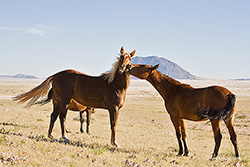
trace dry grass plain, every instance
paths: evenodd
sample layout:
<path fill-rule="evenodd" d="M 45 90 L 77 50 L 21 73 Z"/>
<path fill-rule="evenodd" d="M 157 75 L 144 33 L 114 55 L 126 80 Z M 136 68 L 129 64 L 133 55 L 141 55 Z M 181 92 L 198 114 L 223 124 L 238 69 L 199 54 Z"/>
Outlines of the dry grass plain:
<path fill-rule="evenodd" d="M 187 141 L 190 153 L 188 157 L 176 157 L 178 149 L 174 128 L 164 107 L 162 99 L 150 84 L 145 81 L 139 80 L 132 80 L 127 95 L 126 102 L 120 113 L 117 130 L 117 141 L 122 147 L 118 149 L 110 146 L 110 131 L 109 116 L 107 110 L 96 109 L 96 113 L 92 115 L 90 130 L 90 134 L 83 134 L 79 133 L 79 113 L 70 111 L 68 112 L 66 126 L 72 132 L 67 134 L 72 143 L 66 144 L 60 140 L 60 127 L 59 120 L 56 121 L 53 135 L 58 140 L 51 140 L 47 138 L 48 127 L 52 110 L 52 103 L 42 106 L 34 106 L 27 110 L 25 109 L 23 104 L 11 101 L 11 97 L 27 91 L 41 83 L 42 80 L 12 80 L 0 79 L 0 166 L 12 165 L 17 166 L 186 166 L 190 167 L 203 166 L 234 166 L 234 152 L 227 129 L 223 122 L 221 127 L 223 137 L 217 161 L 208 161 L 213 151 L 214 143 L 213 135 L 211 125 L 204 122 L 197 122 L 185 121 L 187 129 Z M 183 83 L 188 83 L 195 87 L 201 87 L 211 85 L 221 85 L 226 87 L 237 95 L 237 107 L 235 121 L 235 127 L 238 137 L 239 150 L 242 160 L 240 166 L 250 166 L 250 81 L 190 80 L 182 80 Z"/>

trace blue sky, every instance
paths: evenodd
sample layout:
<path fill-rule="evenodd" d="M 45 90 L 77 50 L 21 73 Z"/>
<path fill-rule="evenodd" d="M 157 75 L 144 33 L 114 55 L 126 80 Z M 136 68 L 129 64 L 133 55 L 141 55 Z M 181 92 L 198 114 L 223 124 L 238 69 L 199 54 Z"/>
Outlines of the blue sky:
<path fill-rule="evenodd" d="M 117 0 L 109 1 L 94 0 L 90 1 L 80 0 L 36 0 L 0 0 L 0 54 L 1 60 L 0 75 L 11 75 L 19 73 L 34 75 L 43 78 L 65 69 L 75 69 L 91 75 L 98 75 L 111 68 L 117 54 L 122 46 L 130 51 L 137 49 L 136 56 L 149 56 L 153 55 L 166 58 L 176 63 L 192 74 L 202 77 L 222 79 L 243 78 L 250 78 L 250 0 L 244 0 L 170 0 L 131 0 L 121 1 Z"/>

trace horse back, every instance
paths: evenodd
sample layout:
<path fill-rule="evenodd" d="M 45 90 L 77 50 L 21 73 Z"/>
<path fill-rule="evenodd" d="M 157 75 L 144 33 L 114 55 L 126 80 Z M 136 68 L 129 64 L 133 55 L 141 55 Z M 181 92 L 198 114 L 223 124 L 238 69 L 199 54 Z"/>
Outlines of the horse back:
<path fill-rule="evenodd" d="M 53 91 L 55 98 L 62 103 L 69 103 L 71 98 L 72 98 L 82 105 L 94 108 L 101 108 L 108 109 L 112 105 L 117 105 L 120 109 L 125 101 L 126 90 L 117 88 L 118 84 L 114 82 L 110 83 L 101 76 L 96 77 L 87 75 L 74 70 L 66 70 L 56 74 L 53 79 L 52 86 Z"/>
<path fill-rule="evenodd" d="M 103 96 L 100 94 L 100 90 L 103 89 L 104 81 L 99 77 L 90 76 L 80 72 L 73 70 L 65 70 L 55 74 L 53 79 L 52 86 L 54 97 L 57 102 L 65 103 L 69 103 L 71 98 L 73 98 L 78 102 L 81 104 L 89 106 L 88 101 L 101 100 L 97 97 Z"/>

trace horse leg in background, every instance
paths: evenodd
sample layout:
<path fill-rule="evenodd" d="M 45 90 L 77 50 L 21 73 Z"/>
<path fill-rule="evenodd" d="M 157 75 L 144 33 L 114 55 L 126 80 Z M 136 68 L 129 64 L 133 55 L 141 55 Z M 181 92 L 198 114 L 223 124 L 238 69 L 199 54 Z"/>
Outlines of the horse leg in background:
<path fill-rule="evenodd" d="M 179 154 L 178 152 L 177 156 L 181 156 L 183 153 L 183 149 L 181 139 L 181 130 L 180 130 L 181 128 L 180 123 L 180 119 L 178 117 L 170 116 L 172 122 L 175 128 L 177 140 L 179 145 Z"/>
<path fill-rule="evenodd" d="M 110 118 L 111 132 L 111 145 L 113 145 L 119 148 L 119 145 L 116 143 L 115 138 L 116 128 L 118 119 L 119 111 L 118 106 L 113 106 L 108 109 L 109 111 Z"/>
<path fill-rule="evenodd" d="M 59 117 L 60 118 L 61 130 L 62 138 L 66 141 L 64 142 L 69 142 L 69 140 L 65 135 L 65 123 L 67 111 L 68 104 L 66 104 L 64 103 L 61 107 L 61 111 Z"/>
<path fill-rule="evenodd" d="M 84 117 L 84 111 L 86 110 L 83 110 L 79 112 L 80 118 L 80 132 L 83 133 L 84 133 L 83 129 Z"/>
<path fill-rule="evenodd" d="M 188 148 L 186 142 L 186 131 L 185 124 L 183 120 L 184 119 L 180 119 L 181 132 L 182 136 L 181 134 L 182 138 L 182 139 L 184 146 L 184 156 L 188 156 Z"/>
<path fill-rule="evenodd" d="M 89 131 L 90 119 L 92 112 L 92 108 L 87 108 L 86 111 L 87 119 L 86 132 L 87 133 L 89 134 Z"/>
<path fill-rule="evenodd" d="M 219 149 L 221 142 L 222 136 L 220 130 L 220 122 L 222 121 L 218 120 L 211 120 L 212 127 L 213 129 L 215 144 L 214 151 L 211 158 L 209 159 L 212 160 L 216 159 L 216 158 L 218 154 Z"/>
<path fill-rule="evenodd" d="M 55 104 L 54 103 L 53 108 L 54 108 L 52 113 L 51 114 L 50 124 L 48 132 L 48 136 L 49 138 L 53 138 L 52 134 L 51 136 L 53 130 L 54 124 L 59 114 L 60 110 L 59 106 Z"/>
<path fill-rule="evenodd" d="M 66 126 L 65 129 L 66 133 L 71 133 L 71 131 L 69 130 L 67 130 Z"/>
<path fill-rule="evenodd" d="M 238 151 L 237 136 L 234 129 L 233 124 L 233 116 L 227 121 L 225 121 L 225 123 L 228 129 L 230 134 L 230 138 L 232 143 L 234 147 L 235 153 L 236 158 L 240 161 L 240 157 Z"/>

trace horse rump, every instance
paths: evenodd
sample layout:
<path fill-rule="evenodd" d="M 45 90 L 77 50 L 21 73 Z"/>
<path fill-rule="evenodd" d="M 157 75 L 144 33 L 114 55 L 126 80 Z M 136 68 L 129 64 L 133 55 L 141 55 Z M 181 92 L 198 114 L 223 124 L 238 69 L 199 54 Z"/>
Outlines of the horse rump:
<path fill-rule="evenodd" d="M 226 121 L 230 118 L 233 112 L 236 100 L 236 96 L 233 94 L 229 93 L 227 96 L 228 102 L 224 108 L 224 109 L 218 111 L 211 108 L 205 109 L 207 110 L 202 110 L 201 112 L 200 108 L 197 113 L 196 111 L 197 116 L 201 119 L 218 120 L 226 120 L 224 119 L 228 118 Z"/>

